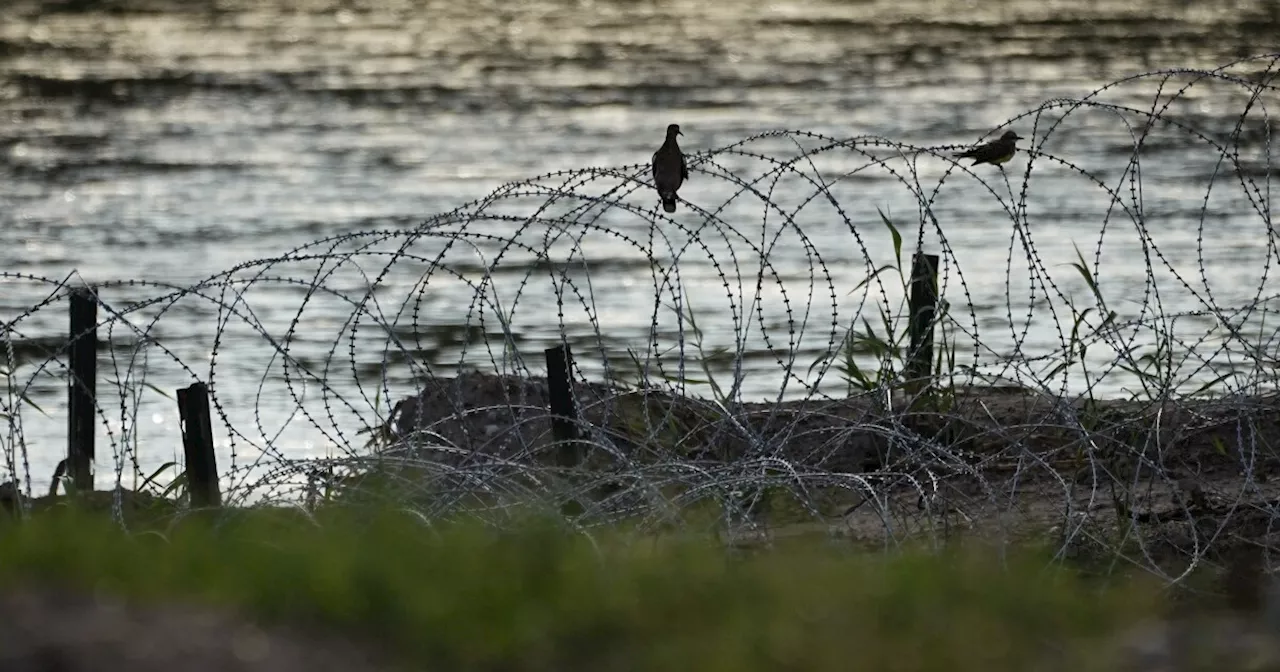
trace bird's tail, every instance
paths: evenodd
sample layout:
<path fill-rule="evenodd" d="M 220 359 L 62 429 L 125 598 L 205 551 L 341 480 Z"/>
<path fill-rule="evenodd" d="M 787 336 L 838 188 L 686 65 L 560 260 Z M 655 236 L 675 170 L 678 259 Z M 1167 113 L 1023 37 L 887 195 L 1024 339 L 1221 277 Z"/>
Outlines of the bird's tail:
<path fill-rule="evenodd" d="M 676 212 L 676 201 L 675 197 L 664 197 L 661 198 L 664 211 L 668 213 L 672 213 Z"/>

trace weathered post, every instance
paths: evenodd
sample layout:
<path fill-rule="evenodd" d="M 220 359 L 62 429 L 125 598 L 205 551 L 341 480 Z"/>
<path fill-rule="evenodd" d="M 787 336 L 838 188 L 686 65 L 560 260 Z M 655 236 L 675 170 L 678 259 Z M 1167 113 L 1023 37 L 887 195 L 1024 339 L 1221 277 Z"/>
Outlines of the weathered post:
<path fill-rule="evenodd" d="M 914 396 L 932 384 L 933 347 L 935 328 L 935 319 L 938 302 L 938 278 L 939 256 L 917 252 L 913 256 L 909 300 L 909 331 L 910 343 L 906 368 L 908 393 Z"/>
<path fill-rule="evenodd" d="M 77 492 L 93 490 L 93 475 L 92 468 L 95 457 L 95 425 L 94 421 L 96 389 L 97 331 L 97 296 L 91 288 L 79 287 L 69 293 L 70 315 L 68 350 L 68 440 L 67 463 L 72 485 Z"/>
<path fill-rule="evenodd" d="M 198 382 L 177 391 L 177 400 L 179 408 L 185 456 L 187 485 L 192 507 L 218 507 L 221 503 L 216 464 L 208 390 L 204 383 Z"/>
<path fill-rule="evenodd" d="M 576 402 L 573 396 L 570 375 L 573 360 L 571 350 L 566 343 L 545 350 L 548 378 L 549 405 L 552 416 L 552 432 L 556 450 L 555 459 L 558 466 L 568 468 L 579 466 L 586 457 L 576 420 L 577 414 Z M 570 497 L 561 505 L 561 514 L 571 517 L 579 515 L 585 510 L 583 504 L 575 497 Z M 570 476 L 568 480 L 569 487 L 574 488 L 576 479 Z"/>
<path fill-rule="evenodd" d="M 577 407 L 572 392 L 570 374 L 573 360 L 571 350 L 566 343 L 545 350 L 548 379 L 549 402 L 552 415 L 552 431 L 556 446 L 556 461 L 559 466 L 570 467 L 579 465 L 584 458 L 577 422 Z"/>

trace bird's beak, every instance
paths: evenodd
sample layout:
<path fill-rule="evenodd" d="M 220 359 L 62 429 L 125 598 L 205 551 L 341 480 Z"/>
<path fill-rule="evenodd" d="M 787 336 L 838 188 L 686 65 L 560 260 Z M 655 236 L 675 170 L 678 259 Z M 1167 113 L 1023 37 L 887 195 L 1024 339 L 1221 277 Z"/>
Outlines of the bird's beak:
<path fill-rule="evenodd" d="M 676 132 L 677 135 L 681 135 L 683 134 L 682 131 L 678 130 Z"/>

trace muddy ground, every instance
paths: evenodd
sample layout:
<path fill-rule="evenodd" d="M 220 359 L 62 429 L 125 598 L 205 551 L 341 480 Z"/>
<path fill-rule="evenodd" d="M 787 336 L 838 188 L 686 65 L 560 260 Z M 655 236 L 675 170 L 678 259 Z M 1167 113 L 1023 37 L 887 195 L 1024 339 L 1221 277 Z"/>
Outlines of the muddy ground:
<path fill-rule="evenodd" d="M 382 455 L 408 456 L 463 472 L 485 460 L 576 469 L 603 483 L 614 477 L 617 488 L 596 488 L 597 499 L 618 498 L 617 490 L 638 490 L 636 475 L 697 467 L 713 474 L 729 473 L 735 465 L 774 464 L 745 495 L 758 528 L 771 528 L 770 534 L 800 534 L 820 530 L 871 542 L 945 530 L 976 530 L 1017 536 L 1057 534 L 1064 546 L 1138 553 L 1144 565 L 1167 559 L 1175 566 L 1241 543 L 1272 545 L 1272 520 L 1280 502 L 1280 396 L 1140 401 L 1061 399 L 1023 388 L 964 387 L 885 402 L 871 395 L 727 405 L 662 389 L 640 389 L 580 382 L 574 384 L 580 444 L 557 443 L 546 379 L 468 373 L 426 381 L 420 393 L 399 402 L 374 443 Z"/>

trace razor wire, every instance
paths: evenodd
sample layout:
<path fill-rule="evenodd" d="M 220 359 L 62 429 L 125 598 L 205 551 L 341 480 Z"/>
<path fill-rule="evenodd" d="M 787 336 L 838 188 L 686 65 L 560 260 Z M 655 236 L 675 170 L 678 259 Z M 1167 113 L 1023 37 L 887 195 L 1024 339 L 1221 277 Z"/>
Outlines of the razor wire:
<path fill-rule="evenodd" d="M 312 508 L 322 501 L 384 497 L 430 521 L 468 514 L 505 526 L 530 504 L 562 511 L 580 530 L 623 521 L 644 530 L 710 531 L 735 540 L 826 534 L 887 546 L 973 530 L 1049 538 L 1065 555 L 1096 547 L 1174 579 L 1228 539 L 1266 540 L 1280 497 L 1267 475 L 1277 467 L 1276 339 L 1272 264 L 1280 260 L 1270 213 L 1271 146 L 1278 54 L 1206 70 L 1165 70 L 1113 82 L 1081 98 L 1048 100 L 991 131 L 1018 128 L 1030 142 L 1002 169 L 956 161 L 957 146 L 919 146 L 874 136 L 835 137 L 796 130 L 766 132 L 723 147 L 688 154 L 690 176 L 675 215 L 658 210 L 647 164 L 562 170 L 500 186 L 487 196 L 416 224 L 328 237 L 183 285 L 142 278 L 96 283 L 103 348 L 98 385 L 99 456 L 116 491 L 172 480 L 178 471 L 176 428 L 156 431 L 167 390 L 199 381 L 210 385 L 225 499 L 232 505 L 273 502 Z M 48 464 L 65 446 L 29 445 L 26 427 L 61 418 L 55 405 L 66 384 L 66 291 L 80 280 L 3 273 L 7 291 L 32 295 L 30 309 L 4 317 L 3 471 L 29 496 L 42 493 Z M 939 255 L 939 303 L 928 393 L 906 381 L 909 274 L 914 252 Z M 574 389 L 587 457 L 580 465 L 556 465 L 542 351 L 557 344 L 572 348 Z M 1003 284 L 992 290 L 989 269 L 971 269 L 963 250 L 1004 248 Z M 961 198 L 991 219 L 975 224 L 950 218 Z M 1084 221 L 1097 223 L 1089 239 L 1060 240 L 1059 233 Z M 1189 164 L 1161 161 L 1171 147 L 1188 147 Z M 293 310 L 265 309 L 282 295 Z M 1162 241 L 1170 229 L 1195 236 Z"/>

